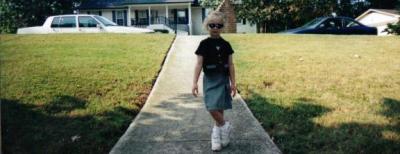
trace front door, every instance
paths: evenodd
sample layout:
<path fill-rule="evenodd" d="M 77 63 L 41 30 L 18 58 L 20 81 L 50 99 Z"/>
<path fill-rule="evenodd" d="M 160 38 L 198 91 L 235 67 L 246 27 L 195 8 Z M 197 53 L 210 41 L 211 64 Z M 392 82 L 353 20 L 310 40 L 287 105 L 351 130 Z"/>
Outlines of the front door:
<path fill-rule="evenodd" d="M 146 10 L 138 10 L 136 16 L 136 23 L 134 24 L 139 25 L 147 25 L 149 24 L 148 19 L 148 11 Z"/>
<path fill-rule="evenodd" d="M 118 11 L 116 11 L 116 22 L 117 24 L 122 26 L 122 24 L 123 26 L 125 22 L 124 15 L 124 11 L 122 10 Z"/>
<path fill-rule="evenodd" d="M 343 19 L 343 28 L 344 34 L 363 34 L 362 28 L 360 24 L 354 21 L 347 19 Z"/>
<path fill-rule="evenodd" d="M 177 16 L 176 14 L 177 18 L 177 24 L 188 24 L 188 13 L 187 9 L 180 9 L 182 10 L 177 10 Z"/>
<path fill-rule="evenodd" d="M 159 19 L 158 18 L 158 10 L 151 10 L 151 24 L 160 24 L 161 23 Z"/>

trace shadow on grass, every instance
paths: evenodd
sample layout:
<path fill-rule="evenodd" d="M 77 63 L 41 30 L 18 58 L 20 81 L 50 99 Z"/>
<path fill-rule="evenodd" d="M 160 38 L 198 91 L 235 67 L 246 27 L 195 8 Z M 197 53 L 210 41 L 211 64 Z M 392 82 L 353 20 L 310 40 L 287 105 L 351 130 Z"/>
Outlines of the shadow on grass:
<path fill-rule="evenodd" d="M 1 106 L 3 149 L 3 153 L 107 153 L 116 142 L 126 129 L 135 113 L 123 107 L 114 107 L 112 110 L 94 115 L 73 115 L 71 111 L 78 109 L 86 109 L 87 101 L 70 96 L 56 96 L 53 100 L 45 105 L 40 106 L 18 101 L 18 100 L 1 99 Z M 77 135 L 79 138 L 73 142 L 72 137 Z"/>
<path fill-rule="evenodd" d="M 304 98 L 300 98 L 290 107 L 284 107 L 279 105 L 272 99 L 264 97 L 257 93 L 251 91 L 249 97 L 246 101 L 254 114 L 260 121 L 265 129 L 274 139 L 274 141 L 284 153 L 295 153 L 326 152 L 330 153 L 334 152 L 343 153 L 394 153 L 400 151 L 400 142 L 398 138 L 400 131 L 399 115 L 400 113 L 400 101 L 389 98 L 384 98 L 382 103 L 384 110 L 380 114 L 388 117 L 391 121 L 389 125 L 384 125 L 357 123 L 343 123 L 333 127 L 325 127 L 313 122 L 313 119 L 321 116 L 331 111 L 331 109 L 322 106 L 310 99 Z M 395 137 L 391 139 L 384 136 L 384 132 L 391 132 L 398 135 Z"/>
<path fill-rule="evenodd" d="M 158 153 L 162 154 L 179 153 L 212 153 L 210 137 L 214 123 L 205 106 L 201 97 L 195 97 L 190 93 L 180 93 L 176 94 L 161 96 L 146 106 L 137 117 L 135 125 L 128 129 L 126 136 L 122 137 L 119 144 L 110 153 L 127 153 L 131 152 L 138 153 Z M 226 116 L 233 125 L 233 129 L 231 133 L 231 139 L 230 146 L 224 149 L 219 153 L 223 154 L 227 153 L 242 154 L 265 153 L 278 151 L 272 143 L 265 140 L 266 135 L 258 133 L 263 130 L 259 128 L 259 124 L 251 117 L 251 114 L 246 111 L 245 106 L 238 102 L 233 102 L 233 111 L 226 111 Z"/>

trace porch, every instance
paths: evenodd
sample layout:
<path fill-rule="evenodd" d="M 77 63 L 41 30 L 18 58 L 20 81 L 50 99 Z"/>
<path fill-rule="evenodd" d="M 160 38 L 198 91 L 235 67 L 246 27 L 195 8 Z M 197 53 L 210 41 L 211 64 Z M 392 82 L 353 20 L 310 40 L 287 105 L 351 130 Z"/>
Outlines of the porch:
<path fill-rule="evenodd" d="M 160 30 L 161 29 L 176 33 L 179 32 L 185 32 L 190 35 L 192 32 L 192 7 L 190 3 L 180 3 L 176 4 L 149 4 L 129 5 L 125 7 L 127 8 L 116 10 L 112 10 L 112 20 L 119 25 L 132 26 L 137 27 L 148 28 L 156 30 Z"/>
<path fill-rule="evenodd" d="M 202 33 L 202 21 L 204 20 L 206 12 L 210 10 L 198 6 L 194 6 L 190 3 L 167 3 L 163 4 L 132 4 L 119 6 L 118 8 L 94 9 L 80 10 L 80 13 L 95 14 L 106 17 L 119 25 L 153 29 L 154 30 L 159 30 L 163 31 L 168 30 L 169 33 L 185 33 L 190 35 Z"/>

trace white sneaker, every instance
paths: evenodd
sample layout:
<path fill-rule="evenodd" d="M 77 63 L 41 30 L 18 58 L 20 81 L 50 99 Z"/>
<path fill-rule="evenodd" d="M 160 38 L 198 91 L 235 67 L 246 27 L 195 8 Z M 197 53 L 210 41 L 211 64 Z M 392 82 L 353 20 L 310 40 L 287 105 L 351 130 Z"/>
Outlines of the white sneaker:
<path fill-rule="evenodd" d="M 221 134 L 221 143 L 223 147 L 227 146 L 229 144 L 230 140 L 230 138 L 229 138 L 232 127 L 231 125 L 227 120 L 224 125 L 221 128 L 220 126 Z"/>
<path fill-rule="evenodd" d="M 221 141 L 221 137 L 220 128 L 214 125 L 212 132 L 211 137 L 212 150 L 215 151 L 220 151 L 222 148 Z"/>

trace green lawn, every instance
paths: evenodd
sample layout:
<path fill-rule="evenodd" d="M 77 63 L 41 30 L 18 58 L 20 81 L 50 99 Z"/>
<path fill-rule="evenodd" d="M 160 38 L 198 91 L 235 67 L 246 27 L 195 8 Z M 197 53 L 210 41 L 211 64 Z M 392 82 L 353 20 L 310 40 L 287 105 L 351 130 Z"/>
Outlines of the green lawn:
<path fill-rule="evenodd" d="M 352 36 L 285 35 L 277 35 L 250 34 L 246 35 L 223 35 L 230 42 L 235 50 L 235 65 L 237 69 L 237 81 L 239 91 L 256 117 L 278 146 L 285 153 L 395 153 L 400 151 L 400 37 Z"/>
<path fill-rule="evenodd" d="M 70 34 L 66 35 L 0 35 L 0 66 L 2 134 L 4 153 L 107 153 L 122 135 L 145 101 L 148 95 L 169 47 L 175 35 L 145 34 L 132 35 L 128 34 Z M 78 139 L 72 141 L 73 136 Z"/>

